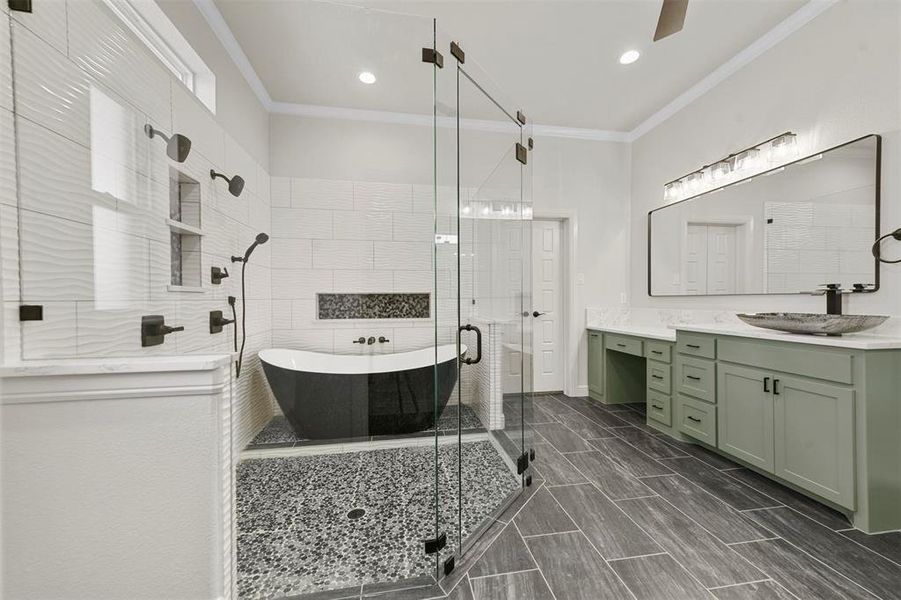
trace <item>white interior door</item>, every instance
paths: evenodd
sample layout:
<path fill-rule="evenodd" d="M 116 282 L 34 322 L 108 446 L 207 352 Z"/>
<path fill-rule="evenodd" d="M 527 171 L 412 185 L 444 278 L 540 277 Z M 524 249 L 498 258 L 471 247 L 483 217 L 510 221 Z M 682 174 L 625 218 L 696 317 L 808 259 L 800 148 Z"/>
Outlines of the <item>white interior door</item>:
<path fill-rule="evenodd" d="M 561 255 L 561 245 L 562 223 L 556 220 L 535 220 L 532 224 L 532 286 L 533 290 L 532 299 L 533 310 L 541 314 L 533 319 L 533 383 L 535 392 L 560 391 L 564 390 L 563 315 L 563 267 Z"/>
<path fill-rule="evenodd" d="M 707 262 L 708 258 L 707 245 L 707 226 L 688 223 L 687 228 L 682 265 L 682 278 L 685 294 L 707 294 Z"/>
<path fill-rule="evenodd" d="M 736 294 L 737 265 L 736 260 L 737 227 L 732 225 L 707 225 L 707 294 Z"/>

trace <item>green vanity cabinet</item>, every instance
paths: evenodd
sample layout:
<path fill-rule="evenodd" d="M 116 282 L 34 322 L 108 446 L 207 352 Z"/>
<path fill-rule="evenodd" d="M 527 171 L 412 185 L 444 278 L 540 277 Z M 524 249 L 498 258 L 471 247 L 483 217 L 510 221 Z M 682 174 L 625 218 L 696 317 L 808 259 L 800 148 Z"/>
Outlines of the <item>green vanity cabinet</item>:
<path fill-rule="evenodd" d="M 774 448 L 775 460 L 774 474 L 779 477 L 838 505 L 854 510 L 856 506 L 854 489 L 855 423 L 855 404 L 854 391 L 845 386 L 785 375 L 777 375 L 773 382 L 774 416 L 773 421 L 775 440 Z"/>
<path fill-rule="evenodd" d="M 602 400 L 604 395 L 605 382 L 604 377 L 604 344 L 603 333 L 592 330 L 588 330 L 588 388 L 590 397 L 598 400 Z"/>
<path fill-rule="evenodd" d="M 773 375 L 764 370 L 725 363 L 720 363 L 717 374 L 718 446 L 721 450 L 770 473 L 774 472 L 774 397 L 772 393 Z"/>

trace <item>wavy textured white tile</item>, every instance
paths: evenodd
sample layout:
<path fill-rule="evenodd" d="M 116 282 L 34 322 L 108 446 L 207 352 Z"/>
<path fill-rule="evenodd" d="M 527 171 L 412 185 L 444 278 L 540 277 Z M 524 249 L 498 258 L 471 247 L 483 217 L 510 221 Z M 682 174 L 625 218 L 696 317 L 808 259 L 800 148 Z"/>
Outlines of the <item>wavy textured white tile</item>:
<path fill-rule="evenodd" d="M 273 237 L 270 241 L 271 247 L 271 255 L 273 258 L 272 268 L 312 268 L 312 240 L 308 239 L 295 239 L 277 238 Z"/>
<path fill-rule="evenodd" d="M 165 316 L 166 323 L 170 325 L 182 325 L 175 322 L 176 302 L 155 302 L 114 309 L 100 309 L 92 302 L 77 302 L 78 357 L 132 356 L 176 354 L 179 332 L 166 336 L 166 341 L 161 345 L 150 347 L 141 347 L 140 333 L 142 316 L 158 314 Z"/>
<path fill-rule="evenodd" d="M 15 21 L 28 29 L 63 55 L 67 55 L 68 51 L 67 32 L 67 2 L 63 0 L 49 0 L 41 3 L 41 8 L 30 13 L 18 13 L 13 10 L 10 14 Z"/>
<path fill-rule="evenodd" d="M 311 239 L 327 240 L 332 239 L 333 231 L 333 212 L 328 210 L 291 208 L 272 208 L 272 228 L 271 235 L 278 238 Z"/>
<path fill-rule="evenodd" d="M 271 207 L 291 207 L 291 178 L 285 177 L 270 177 L 271 201 Z"/>
<path fill-rule="evenodd" d="M 0 205 L 17 206 L 16 181 L 16 149 L 13 142 L 15 138 L 14 117 L 12 113 L 0 107 Z"/>
<path fill-rule="evenodd" d="M 412 212 L 412 185 L 408 184 L 354 182 L 353 186 L 354 204 L 354 210 L 364 211 Z"/>
<path fill-rule="evenodd" d="M 172 84 L 172 133 L 179 133 L 187 136 L 192 142 L 191 154 L 198 153 L 202 155 L 213 164 L 221 165 L 225 164 L 225 135 L 212 114 L 197 98 L 181 85 Z"/>
<path fill-rule="evenodd" d="M 387 212 L 341 211 L 333 211 L 333 238 L 337 240 L 392 240 L 392 214 Z"/>
<path fill-rule="evenodd" d="M 429 270 L 432 265 L 432 249 L 434 245 L 428 241 L 420 242 L 375 242 L 374 249 L 375 255 L 374 268 L 379 269 L 412 270 Z"/>
<path fill-rule="evenodd" d="M 143 44 L 136 43 L 131 32 L 109 10 L 102 2 L 69 2 L 68 18 L 69 22 L 68 35 L 69 58 L 88 72 L 97 80 L 123 97 L 129 99 L 167 131 L 171 131 L 172 124 L 170 94 L 170 74 Z"/>
<path fill-rule="evenodd" d="M 393 291 L 393 272 L 389 270 L 380 271 L 370 270 L 335 270 L 334 275 L 334 281 L 333 292 L 354 293 L 383 293 Z"/>
<path fill-rule="evenodd" d="M 434 215 L 429 213 L 392 213 L 393 235 L 391 239 L 395 241 L 423 241 L 432 239 L 435 234 L 436 226 Z M 449 218 L 444 217 L 440 217 L 439 232 L 450 233 L 448 225 Z"/>
<path fill-rule="evenodd" d="M 94 230 L 90 226 L 22 209 L 20 217 L 21 227 L 19 232 L 21 252 L 21 282 L 23 299 L 27 301 L 70 300 L 92 300 L 94 295 L 94 245 Z M 98 229 L 98 233 L 110 233 L 114 230 Z M 111 223 L 115 225 L 115 212 L 111 216 Z"/>
<path fill-rule="evenodd" d="M 316 293 L 325 292 L 331 292 L 333 288 L 333 272 L 329 270 L 291 269 L 273 269 L 272 299 L 314 298 Z"/>
<path fill-rule="evenodd" d="M 373 269 L 373 242 L 369 241 L 335 240 L 313 240 L 312 246 L 313 256 L 313 269 Z"/>
<path fill-rule="evenodd" d="M 21 323 L 22 349 L 22 358 L 26 360 L 60 358 L 73 358 L 77 356 L 76 303 L 70 300 L 69 302 L 43 302 L 43 319 L 39 321 L 30 321 Z"/>
<path fill-rule="evenodd" d="M 333 333 L 331 329 L 316 330 L 308 329 L 303 330 L 285 329 L 275 329 L 272 334 L 272 346 L 276 348 L 287 348 L 328 352 L 334 352 L 334 344 Z"/>
<path fill-rule="evenodd" d="M 349 181 L 327 180 L 300 178 L 293 178 L 291 182 L 290 198 L 292 207 L 299 208 L 331 209 L 336 210 L 354 210 L 354 190 L 353 183 Z"/>
<path fill-rule="evenodd" d="M 10 29 L 8 13 L 0 12 L 0 108 L 12 111 L 13 106 L 12 97 L 12 75 L 10 67 L 11 63 Z"/>
<path fill-rule="evenodd" d="M 431 270 L 396 270 L 393 274 L 393 291 L 398 292 L 408 292 L 412 293 L 419 292 L 428 292 L 433 290 L 435 286 L 435 277 Z"/>
<path fill-rule="evenodd" d="M 18 257 L 19 235 L 18 211 L 16 207 L 0 203 L 0 276 L 2 276 L 0 296 L 4 301 L 14 300 L 18 302 L 20 291 L 19 261 Z M 14 322 L 18 324 L 18 314 Z"/>

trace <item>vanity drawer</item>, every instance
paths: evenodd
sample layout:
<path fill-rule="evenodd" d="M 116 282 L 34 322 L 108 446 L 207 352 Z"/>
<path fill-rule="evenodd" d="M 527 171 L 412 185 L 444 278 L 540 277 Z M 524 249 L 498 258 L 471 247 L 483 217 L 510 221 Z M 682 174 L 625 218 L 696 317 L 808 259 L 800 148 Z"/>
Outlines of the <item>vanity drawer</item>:
<path fill-rule="evenodd" d="M 677 399 L 677 429 L 684 434 L 704 442 L 711 446 L 716 446 L 716 406 L 685 397 L 680 394 Z"/>
<path fill-rule="evenodd" d="M 716 359 L 716 338 L 704 335 L 678 332 L 677 337 L 677 351 L 681 354 L 685 355 L 696 356 L 712 359 Z"/>
<path fill-rule="evenodd" d="M 652 390 L 648 390 L 647 395 L 647 415 L 648 419 L 652 419 L 667 426 L 671 426 L 672 422 L 671 407 L 672 401 L 670 396 L 661 394 Z"/>
<path fill-rule="evenodd" d="M 672 392 L 671 366 L 669 365 L 648 360 L 646 365 L 647 377 L 647 386 L 649 390 L 653 390 L 668 395 Z"/>
<path fill-rule="evenodd" d="M 605 334 L 606 348 L 613 350 L 638 356 L 643 356 L 643 344 L 642 340 L 628 337 L 611 334 Z"/>
<path fill-rule="evenodd" d="M 685 356 L 680 356 L 677 361 L 676 368 L 676 388 L 678 392 L 711 403 L 716 403 L 716 386 L 715 361 Z"/>
<path fill-rule="evenodd" d="M 830 348 L 814 347 L 800 343 L 785 343 L 769 341 L 750 340 L 731 337 L 724 337 L 719 340 L 719 360 L 786 373 L 796 374 L 808 377 L 849 384 L 853 384 L 853 368 L 852 353 L 847 350 Z"/>
<path fill-rule="evenodd" d="M 651 360 L 668 363 L 671 363 L 671 353 L 672 345 L 660 342 L 648 341 L 646 343 L 646 357 Z"/>

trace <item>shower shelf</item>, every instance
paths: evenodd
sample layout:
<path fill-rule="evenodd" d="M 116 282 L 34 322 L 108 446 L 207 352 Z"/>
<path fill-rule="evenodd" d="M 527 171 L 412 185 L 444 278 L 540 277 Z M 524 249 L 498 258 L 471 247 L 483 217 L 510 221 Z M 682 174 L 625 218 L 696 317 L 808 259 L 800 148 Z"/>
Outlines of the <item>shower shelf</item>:
<path fill-rule="evenodd" d="M 167 219 L 167 223 L 171 230 L 179 233 L 193 235 L 202 236 L 203 232 L 201 228 L 197 227 L 169 218 Z"/>
<path fill-rule="evenodd" d="M 195 293 L 204 293 L 205 291 L 203 287 L 197 286 L 191 286 L 171 285 L 171 284 L 167 286 L 167 291 L 172 292 Z"/>

